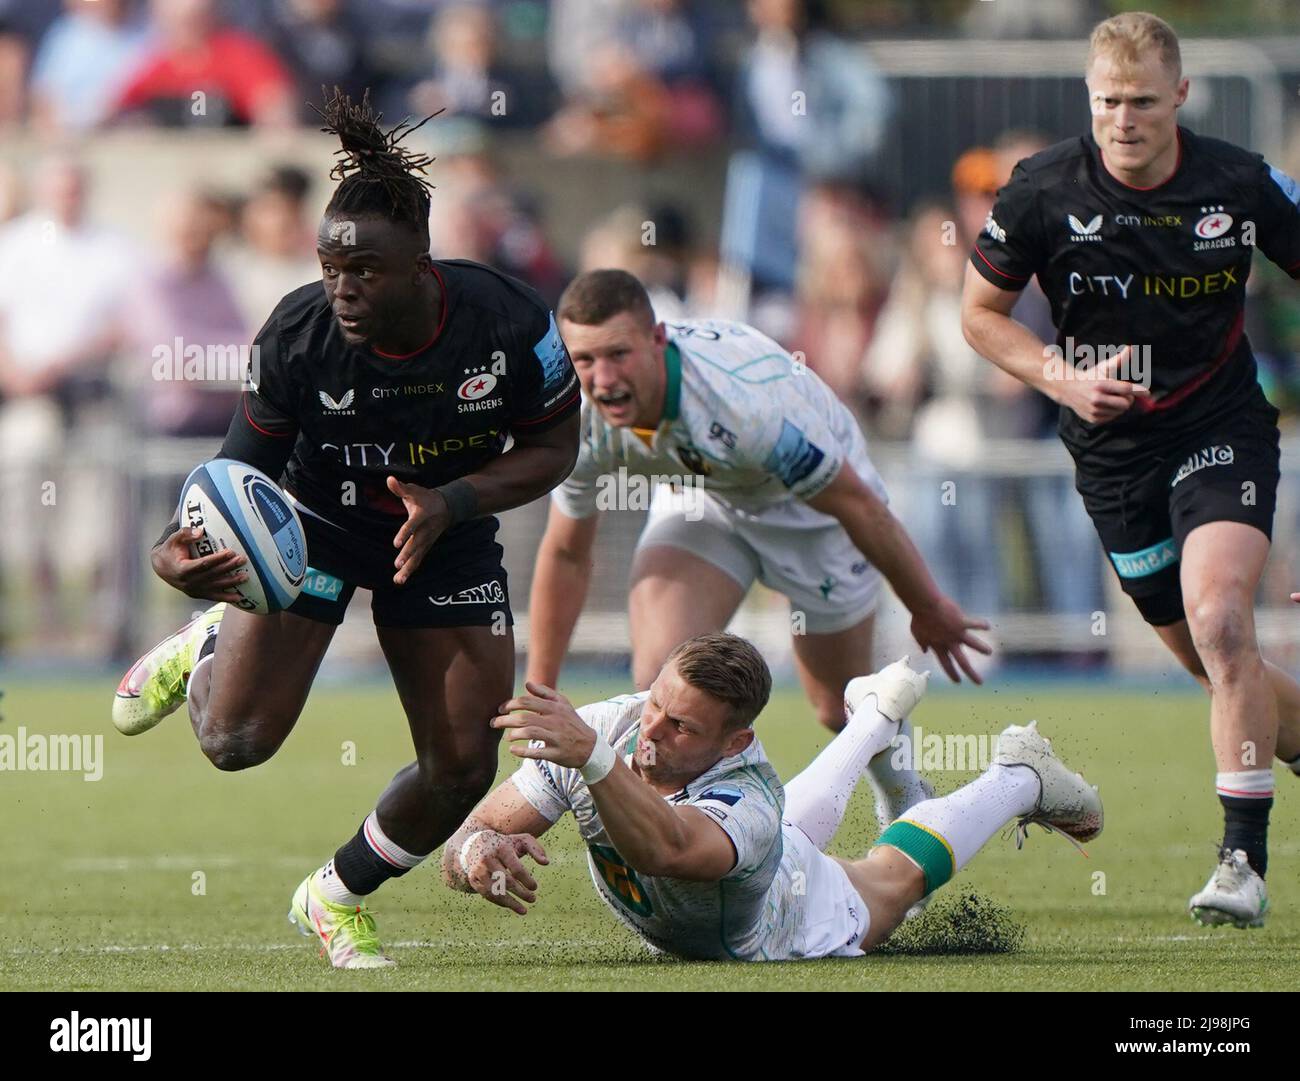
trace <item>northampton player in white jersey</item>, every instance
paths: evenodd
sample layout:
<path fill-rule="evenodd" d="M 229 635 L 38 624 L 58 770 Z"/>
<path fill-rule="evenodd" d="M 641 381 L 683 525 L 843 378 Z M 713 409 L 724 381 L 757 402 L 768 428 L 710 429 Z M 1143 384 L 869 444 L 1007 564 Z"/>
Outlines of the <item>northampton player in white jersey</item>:
<path fill-rule="evenodd" d="M 716 631 L 689 639 L 674 649 L 648 691 L 576 709 L 561 695 L 540 685 L 503 704 L 493 726 L 504 729 L 514 755 L 528 760 L 478 806 L 445 847 L 442 873 L 447 884 L 524 915 L 537 899 L 538 883 L 521 858 L 548 862 L 538 837 L 570 811 L 586 844 L 593 884 L 614 914 L 655 951 L 690 959 L 783 960 L 858 956 L 886 940 L 912 906 L 944 883 L 1008 822 L 1038 823 L 1083 842 L 1100 834 L 1104 814 L 1095 789 L 1064 767 L 1032 725 L 1005 729 L 994 762 L 978 779 L 945 798 L 924 800 L 887 828 L 865 859 L 843 860 L 822 853 L 836 831 L 856 784 L 872 758 L 884 754 L 923 692 L 925 680 L 903 661 L 849 683 L 844 698 L 851 719 L 826 749 L 784 789 L 754 735 L 753 722 L 768 700 L 771 683 L 767 665 L 750 642 Z"/>
<path fill-rule="evenodd" d="M 573 472 L 552 494 L 552 507 L 537 557 L 530 601 L 529 680 L 554 687 L 589 587 L 593 547 L 601 512 L 637 508 L 631 496 L 659 478 L 658 488 L 634 558 L 628 607 L 635 685 L 646 689 L 673 647 L 692 635 L 725 628 L 755 579 L 786 596 L 792 605 L 793 651 L 802 682 L 821 722 L 835 731 L 844 725 L 843 688 L 870 663 L 875 608 L 883 575 L 910 612 L 912 634 L 956 682 L 961 671 L 979 683 L 964 649 L 989 650 L 971 631 L 988 625 L 969 618 L 938 587 L 902 526 L 888 509 L 886 495 L 855 419 L 817 375 L 762 333 L 742 323 L 714 320 L 657 323 L 642 283 L 622 270 L 597 270 L 577 277 L 565 291 L 557 308 L 559 325 L 583 387 L 580 455 Z M 913 771 L 895 772 L 886 757 L 871 768 L 878 813 L 885 821 L 930 792 Z"/>

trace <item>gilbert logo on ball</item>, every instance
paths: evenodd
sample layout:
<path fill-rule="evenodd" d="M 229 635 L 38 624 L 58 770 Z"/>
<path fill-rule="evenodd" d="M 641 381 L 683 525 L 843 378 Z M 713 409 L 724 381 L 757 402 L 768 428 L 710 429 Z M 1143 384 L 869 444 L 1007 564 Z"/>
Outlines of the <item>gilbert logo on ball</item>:
<path fill-rule="evenodd" d="M 233 588 L 242 598 L 237 607 L 261 615 L 286 609 L 296 600 L 304 584 L 307 570 L 306 542 L 300 520 L 288 498 L 270 478 L 249 464 L 229 459 L 216 459 L 198 466 L 183 483 L 178 517 L 183 527 L 204 529 L 204 535 L 190 547 L 195 558 L 232 548 L 246 557 L 247 580 Z"/>

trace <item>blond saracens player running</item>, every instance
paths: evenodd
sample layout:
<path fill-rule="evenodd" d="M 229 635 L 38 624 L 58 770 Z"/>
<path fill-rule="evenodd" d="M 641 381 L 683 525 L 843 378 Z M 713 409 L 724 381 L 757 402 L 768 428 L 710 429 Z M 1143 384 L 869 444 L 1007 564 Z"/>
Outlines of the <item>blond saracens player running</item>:
<path fill-rule="evenodd" d="M 676 477 L 677 491 L 660 484 L 635 553 L 628 605 L 635 686 L 647 688 L 670 650 L 690 635 L 725 628 L 755 578 L 786 596 L 805 624 L 792 640 L 798 671 L 820 721 L 834 731 L 844 725 L 843 687 L 870 663 L 874 613 L 883 575 L 912 614 L 911 633 L 956 682 L 960 671 L 980 682 L 964 650 L 989 651 L 971 632 L 988 624 L 967 617 L 935 584 L 916 549 L 887 506 L 887 497 L 854 417 L 815 374 L 757 329 L 721 319 L 657 323 L 644 288 L 630 273 L 600 269 L 575 278 L 559 301 L 557 316 L 585 394 L 580 459 L 568 479 L 553 492 L 547 527 L 538 550 L 530 601 L 529 680 L 554 687 L 586 595 L 600 511 L 621 509 L 616 494 L 631 478 Z M 882 823 L 931 792 L 912 770 L 895 770 L 887 755 L 871 766 L 870 777 Z"/>
<path fill-rule="evenodd" d="M 1300 773 L 1300 687 L 1285 671 L 1261 659 L 1252 608 L 1269 549 L 1279 469 L 1278 414 L 1260 389 L 1250 343 L 1243 332 L 1246 284 L 1255 247 L 1293 276 L 1300 277 L 1300 186 L 1253 153 L 1177 126 L 1177 112 L 1189 93 L 1175 31 L 1154 15 L 1127 12 L 1097 25 L 1091 38 L 1086 80 L 1093 107 L 1091 132 L 1026 158 L 1002 191 L 967 266 L 962 329 L 977 351 L 1061 404 L 1060 433 L 1075 462 L 1079 491 L 1123 587 L 1170 651 L 1211 695 L 1211 734 L 1217 766 L 1216 789 L 1226 819 L 1218 866 L 1188 906 L 1198 922 L 1259 926 L 1266 914 L 1267 827 L 1274 792 L 1270 761 L 1275 755 Z M 1035 274 L 1052 304 L 1059 339 L 1052 350 L 1008 315 L 1022 288 Z M 1086 379 L 1062 360 L 1079 349 L 1121 349 Z"/>
<path fill-rule="evenodd" d="M 924 679 L 902 661 L 848 684 L 844 698 L 851 719 L 827 748 L 783 790 L 751 727 L 771 691 L 769 669 L 755 648 L 741 637 L 716 632 L 689 639 L 675 649 L 648 691 L 576 709 L 557 692 L 538 686 L 504 704 L 493 724 L 504 729 L 514 755 L 530 760 L 480 804 L 447 844 L 442 863 L 445 882 L 523 915 L 537 898 L 538 884 L 521 857 L 548 862 L 538 837 L 570 810 L 588 849 L 592 881 L 609 909 L 654 950 L 694 959 L 787 960 L 859 955 L 885 941 L 913 904 L 943 884 L 1008 822 L 1039 823 L 1082 841 L 1095 837 L 1102 829 L 1102 806 L 1094 788 L 1064 767 L 1032 725 L 1004 730 L 995 761 L 982 776 L 951 795 L 918 803 L 887 829 L 865 859 L 843 861 L 823 853 L 870 758 L 885 751 L 924 690 Z"/>

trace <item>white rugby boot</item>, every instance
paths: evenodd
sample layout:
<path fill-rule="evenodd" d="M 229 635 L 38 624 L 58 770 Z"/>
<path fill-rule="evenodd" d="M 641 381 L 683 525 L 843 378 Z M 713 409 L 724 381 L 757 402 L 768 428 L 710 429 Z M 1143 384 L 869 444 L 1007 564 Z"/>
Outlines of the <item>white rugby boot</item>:
<path fill-rule="evenodd" d="M 861 710 L 871 710 L 891 724 L 890 741 L 879 754 L 894 754 L 892 740 L 925 693 L 929 672 L 918 673 L 910 667 L 909 658 L 905 656 L 877 672 L 850 680 L 844 691 L 845 716 L 851 721 Z M 886 784 L 867 774 L 875 801 L 875 814 L 881 831 L 913 806 L 934 797 L 934 788 L 918 771 L 912 770 L 909 775 L 893 776 Z M 905 918 L 914 919 L 923 912 L 930 899 L 928 895 L 909 909 Z M 907 749 L 915 761 L 916 749 L 913 745 Z"/>
<path fill-rule="evenodd" d="M 1242 850 L 1229 850 L 1225 848 L 1220 851 L 1220 860 L 1205 887 L 1190 899 L 1188 909 L 1193 920 L 1203 926 L 1230 925 L 1240 929 L 1263 927 L 1268 908 L 1268 899 L 1264 880 L 1249 864 L 1246 853 Z"/>
<path fill-rule="evenodd" d="M 1040 781 L 1040 795 L 1035 810 L 1019 819 L 1016 831 L 1017 848 L 1022 846 L 1030 824 L 1037 824 L 1051 831 L 1062 833 L 1077 844 L 1092 840 L 1102 832 L 1104 818 L 1102 805 L 1096 787 L 1087 783 L 1080 773 L 1072 773 L 1053 752 L 1049 741 L 1038 732 L 1036 720 L 1025 726 L 1009 726 L 1000 735 L 994 763 L 1006 766 L 1023 766 L 1032 770 Z"/>
<path fill-rule="evenodd" d="M 845 687 L 844 702 L 846 716 L 850 721 L 862 710 L 873 710 L 894 726 L 889 735 L 891 741 L 926 692 L 929 672 L 918 673 L 910 667 L 909 658 L 905 656 L 873 674 L 853 678 Z M 911 783 L 879 784 L 874 777 L 869 777 L 875 798 L 877 819 L 881 831 L 913 805 L 934 796 L 933 786 L 917 773 Z M 891 743 L 878 754 L 892 754 L 893 750 Z M 915 759 L 916 747 L 910 749 Z"/>

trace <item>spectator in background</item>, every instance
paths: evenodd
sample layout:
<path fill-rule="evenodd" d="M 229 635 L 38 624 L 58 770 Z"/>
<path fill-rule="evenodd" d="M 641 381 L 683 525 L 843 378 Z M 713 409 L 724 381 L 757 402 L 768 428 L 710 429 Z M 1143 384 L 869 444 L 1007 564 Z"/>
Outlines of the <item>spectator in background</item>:
<path fill-rule="evenodd" d="M 59 15 L 63 0 L 0 0 L 0 129 L 21 124 L 27 113 L 27 83 L 29 66 L 38 44 L 48 28 Z"/>
<path fill-rule="evenodd" d="M 494 14 L 488 4 L 459 2 L 441 8 L 432 22 L 428 36 L 428 51 L 432 59 L 432 71 L 411 90 L 410 111 L 425 115 L 445 109 L 447 114 L 510 128 L 534 128 L 548 113 L 549 88 L 540 80 L 504 66 L 498 58 L 498 28 Z"/>
<path fill-rule="evenodd" d="M 798 227 L 799 246 L 796 283 L 796 324 L 792 335 L 784 335 L 805 355 L 808 365 L 852 408 L 861 409 L 861 361 L 887 290 L 887 270 L 890 230 L 874 206 L 853 187 L 824 184 L 808 188 L 801 204 Z"/>
<path fill-rule="evenodd" d="M 964 606 L 994 615 L 1004 609 L 996 484 L 979 473 L 988 438 L 999 433 L 989 425 L 996 401 L 988 366 L 965 342 L 960 324 L 960 299 L 967 247 L 958 241 L 951 207 L 934 203 L 917 209 L 906 226 L 903 258 L 865 359 L 866 386 L 873 397 L 883 403 L 883 416 L 895 436 L 905 434 L 905 422 L 910 419 L 910 443 L 915 463 L 912 485 L 899 495 L 907 502 L 901 513 L 938 580 Z"/>
<path fill-rule="evenodd" d="M 576 70 L 579 77 L 566 82 L 567 100 L 547 125 L 544 135 L 550 151 L 561 155 L 604 154 L 644 163 L 711 143 L 720 135 L 723 125 L 721 106 L 705 78 L 705 44 L 697 20 L 676 0 L 631 0 L 622 4 L 600 6 L 592 19 L 603 28 L 595 35 L 589 28 L 582 38 L 587 41 Z M 569 20 L 558 10 L 553 17 L 552 35 L 559 33 Z"/>
<path fill-rule="evenodd" d="M 870 179 L 874 160 L 883 142 L 893 110 L 889 87 L 862 46 L 824 30 L 819 5 L 809 0 L 748 0 L 747 10 L 757 36 L 742 61 L 738 99 L 742 131 L 766 158 L 792 166 L 804 177 L 861 183 Z"/>
<path fill-rule="evenodd" d="M 257 184 L 238 212 L 238 227 L 242 243 L 229 255 L 230 274 L 245 324 L 254 331 L 262 326 L 281 296 L 321 276 L 315 252 L 315 225 L 306 209 L 310 180 L 304 171 L 294 166 L 282 165 L 272 169 Z"/>
<path fill-rule="evenodd" d="M 0 372 L 0 513 L 5 521 L 4 556 L 9 569 L 34 586 L 46 633 L 59 633 L 58 585 L 62 574 L 88 572 L 87 561 L 104 556 L 95 543 L 108 532 L 80 530 L 73 545 L 57 524 L 65 511 L 84 520 L 111 520 L 102 431 L 99 422 L 108 387 L 107 365 L 120 343 L 125 292 L 133 276 L 134 261 L 124 240 L 87 222 L 85 213 L 87 177 L 80 165 L 68 156 L 54 156 L 39 163 L 32 187 L 38 201 L 32 211 L 0 226 Z M 78 462 L 78 469 L 64 469 L 67 461 Z"/>
<path fill-rule="evenodd" d="M 150 50 L 128 76 L 111 110 L 117 117 L 142 117 L 153 123 L 171 127 L 240 125 L 289 126 L 296 116 L 292 77 L 275 53 L 251 34 L 225 26 L 216 13 L 214 0 L 151 0 L 150 9 L 157 36 Z"/>
<path fill-rule="evenodd" d="M 133 387 L 139 425 L 144 432 L 156 435 L 221 437 L 225 434 L 239 396 L 241 368 L 233 359 L 251 340 L 251 328 L 241 314 L 229 279 L 214 263 L 213 248 L 222 228 L 223 211 L 220 198 L 197 190 L 175 193 L 161 210 L 162 242 L 160 260 L 146 272 L 132 300 L 126 380 Z M 193 349 L 203 350 L 202 378 L 176 378 L 178 354 L 182 373 Z"/>
<path fill-rule="evenodd" d="M 736 90 L 737 128 L 749 148 L 734 154 L 728 168 L 722 236 L 722 281 L 736 313 L 782 341 L 794 332 L 790 308 L 796 288 L 814 323 L 821 322 L 831 351 L 824 362 L 823 376 L 844 389 L 865 343 L 860 327 L 869 321 L 874 302 L 870 254 L 855 250 L 851 241 L 819 234 L 815 226 L 830 206 L 868 220 L 875 212 L 846 208 L 871 188 L 873 165 L 891 118 L 890 90 L 861 46 L 828 32 L 819 4 L 802 0 L 748 0 L 747 11 L 756 36 L 741 60 Z M 826 303 L 836 308 L 835 316 L 816 314 L 821 304 L 813 292 L 837 263 L 853 281 L 832 285 Z M 859 336 L 854 362 L 847 361 L 853 336 Z M 815 347 L 800 345 L 812 359 Z M 796 266 L 805 284 L 796 286 Z"/>
<path fill-rule="evenodd" d="M 537 213 L 524 194 L 509 183 L 496 159 L 490 154 L 478 126 L 447 125 L 440 133 L 453 144 L 453 151 L 441 154 L 438 186 L 429 223 L 432 253 L 439 258 L 465 258 L 491 265 L 528 283 L 553 305 L 566 283 L 565 271 L 544 232 Z"/>
<path fill-rule="evenodd" d="M 314 126 L 320 121 L 309 103 L 319 104 L 321 86 L 338 87 L 355 100 L 360 100 L 365 90 L 377 81 L 377 73 L 369 62 L 366 13 L 358 0 L 271 0 L 262 25 L 265 41 L 291 70 L 294 80 L 293 108 L 300 122 Z"/>
<path fill-rule="evenodd" d="M 34 60 L 30 90 L 32 124 L 43 131 L 83 131 L 100 125 L 106 118 L 127 76 L 137 67 L 149 48 L 150 33 L 140 4 L 132 0 L 65 0 L 65 13 L 56 19 L 42 40 Z"/>
<path fill-rule="evenodd" d="M 592 227 L 583 239 L 579 256 L 579 273 L 600 269 L 618 269 L 633 274 L 646 287 L 657 320 L 674 320 L 705 317 L 709 311 L 691 291 L 693 280 L 693 256 L 689 225 L 682 211 L 669 203 L 653 207 L 630 204 L 618 208 Z"/>
<path fill-rule="evenodd" d="M 24 204 L 25 193 L 22 178 L 18 171 L 8 164 L 0 162 L 0 226 L 18 216 Z"/>

